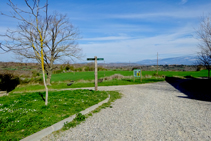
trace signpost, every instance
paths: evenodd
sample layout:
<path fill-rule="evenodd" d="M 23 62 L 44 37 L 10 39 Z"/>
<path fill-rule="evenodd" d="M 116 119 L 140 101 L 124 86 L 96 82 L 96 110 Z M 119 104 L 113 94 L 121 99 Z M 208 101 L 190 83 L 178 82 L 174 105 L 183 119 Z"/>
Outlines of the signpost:
<path fill-rule="evenodd" d="M 87 58 L 88 62 L 90 60 L 95 60 L 95 58 Z M 104 58 L 97 58 L 97 60 L 104 60 Z M 95 57 L 96 57 L 96 56 L 95 55 Z"/>
<path fill-rule="evenodd" d="M 96 58 L 87 58 L 87 61 L 94 60 L 95 60 L 95 91 L 99 90 L 98 89 L 98 80 L 97 67 L 97 60 L 104 60 L 104 58 L 97 58 L 97 56 L 94 57 Z"/>
<path fill-rule="evenodd" d="M 140 77 L 140 82 L 142 82 L 142 73 L 140 69 L 134 69 L 133 71 L 134 79 L 135 81 L 135 77 Z"/>

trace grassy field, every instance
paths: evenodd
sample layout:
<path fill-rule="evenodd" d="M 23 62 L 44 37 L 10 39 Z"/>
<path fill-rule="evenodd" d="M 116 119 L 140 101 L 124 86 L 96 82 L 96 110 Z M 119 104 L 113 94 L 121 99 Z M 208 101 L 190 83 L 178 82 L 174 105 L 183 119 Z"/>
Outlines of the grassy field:
<path fill-rule="evenodd" d="M 170 76 L 168 77 L 176 76 L 185 77 L 183 76 L 202 77 L 206 77 L 207 75 L 207 70 L 203 70 L 201 71 L 186 72 L 182 72 L 174 71 L 176 72 L 170 71 L 159 71 L 159 75 L 157 78 L 156 74 L 156 71 L 144 71 L 142 72 L 143 78 L 141 83 L 139 79 L 140 78 L 136 78 L 135 82 L 134 82 L 132 77 L 130 78 L 118 79 L 108 80 L 98 84 L 100 86 L 124 85 L 138 84 L 156 82 L 162 81 L 166 80 L 160 76 Z M 90 87 L 94 87 L 94 72 L 77 72 L 73 73 L 66 73 L 54 74 L 52 75 L 51 86 L 48 86 L 49 89 L 54 89 L 73 88 Z M 44 90 L 44 86 L 40 84 L 29 84 L 27 85 L 20 85 L 12 92 L 25 91 Z M 124 76 L 132 76 L 133 72 L 131 71 L 99 71 L 98 74 L 98 78 L 103 78 L 104 76 L 107 77 L 116 74 L 120 74 Z M 67 84 L 71 81 L 75 81 L 72 86 L 67 86 Z"/>
<path fill-rule="evenodd" d="M 105 81 L 101 83 L 98 83 L 98 86 L 108 86 L 121 85 L 125 85 L 140 84 L 154 82 L 164 81 L 164 78 L 158 78 L 152 77 L 154 78 L 143 79 L 141 83 L 140 81 L 141 80 L 136 78 L 134 82 L 133 79 L 125 79 L 117 80 L 117 79 Z M 57 83 L 59 82 L 55 82 L 50 84 L 52 85 L 47 87 L 50 89 L 57 89 L 74 88 L 90 87 L 94 87 L 95 86 L 94 82 L 74 82 L 73 85 L 69 86 L 67 86 L 67 82 L 63 82 Z M 40 90 L 44 90 L 44 86 L 40 84 L 35 84 L 37 85 L 21 85 L 15 88 L 12 92 L 29 91 Z"/>
<path fill-rule="evenodd" d="M 94 72 L 76 72 L 74 73 L 67 73 L 53 74 L 52 77 L 51 81 L 54 82 L 60 81 L 64 81 L 71 80 L 76 81 L 81 79 L 86 80 L 93 80 L 94 78 Z M 159 75 L 169 76 L 190 76 L 190 75 L 194 77 L 206 77 L 208 72 L 206 71 L 208 70 L 204 70 L 200 71 L 183 71 L 185 72 L 179 71 L 159 71 Z M 110 76 L 116 74 L 120 74 L 125 76 L 129 76 L 133 75 L 133 72 L 131 71 L 99 71 L 98 74 L 98 78 L 101 78 L 105 76 Z M 148 75 L 152 75 L 156 73 L 156 71 L 143 71 L 142 74 L 143 76 Z"/>
<path fill-rule="evenodd" d="M 107 98 L 109 93 L 113 98 L 119 98 L 119 92 L 92 91 L 88 90 L 75 90 L 73 91 L 63 91 L 49 92 L 48 106 L 45 106 L 44 100 L 45 96 L 44 92 L 25 93 L 17 94 L 12 93 L 8 96 L 0 97 L 0 140 L 19 140 L 27 136 L 43 129 L 52 125 L 53 124 L 58 122 L 87 108 Z"/>

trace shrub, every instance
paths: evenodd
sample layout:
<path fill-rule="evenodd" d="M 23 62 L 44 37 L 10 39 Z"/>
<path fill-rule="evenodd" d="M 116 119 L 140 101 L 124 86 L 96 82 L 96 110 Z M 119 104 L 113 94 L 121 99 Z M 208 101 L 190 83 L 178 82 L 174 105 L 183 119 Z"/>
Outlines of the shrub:
<path fill-rule="evenodd" d="M 32 71 L 32 76 L 35 77 L 40 76 L 40 73 L 35 70 Z"/>
<path fill-rule="evenodd" d="M 9 92 L 13 90 L 19 83 L 20 85 L 20 81 L 19 77 L 14 75 L 10 73 L 2 73 L 4 74 L 0 74 L 0 90 L 1 90 Z"/>
<path fill-rule="evenodd" d="M 81 72 L 82 70 L 82 68 L 80 67 L 78 68 L 76 68 L 75 71 L 77 72 Z"/>
<path fill-rule="evenodd" d="M 52 72 L 54 73 L 52 74 L 56 74 L 61 73 L 64 71 L 62 70 L 56 70 Z"/>
<path fill-rule="evenodd" d="M 205 68 L 201 65 L 198 65 L 196 71 L 200 71 L 204 69 Z"/>
<path fill-rule="evenodd" d="M 103 71 L 106 70 L 104 71 L 108 70 L 106 69 L 101 66 L 99 66 L 98 69 L 98 71 Z M 93 69 L 94 69 L 94 68 L 93 67 Z"/>
<path fill-rule="evenodd" d="M 69 64 L 68 66 L 64 67 L 66 68 L 64 69 L 68 71 L 70 68 Z"/>
<path fill-rule="evenodd" d="M 85 71 L 94 71 L 94 67 L 86 66 L 85 69 Z"/>

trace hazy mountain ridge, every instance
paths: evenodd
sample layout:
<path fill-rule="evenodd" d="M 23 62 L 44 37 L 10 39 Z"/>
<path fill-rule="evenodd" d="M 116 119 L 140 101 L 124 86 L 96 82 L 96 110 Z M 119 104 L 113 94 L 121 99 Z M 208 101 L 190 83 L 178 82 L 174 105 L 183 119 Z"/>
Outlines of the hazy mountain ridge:
<path fill-rule="evenodd" d="M 158 59 L 158 64 L 161 65 L 171 65 L 175 64 L 179 65 L 183 64 L 184 65 L 194 65 L 196 61 L 196 58 L 198 57 L 194 56 L 184 56 L 180 57 L 174 57 L 170 58 Z M 157 59 L 151 59 L 153 60 L 148 59 L 146 60 L 144 60 L 136 62 L 137 64 L 142 65 L 156 65 L 157 63 Z"/>

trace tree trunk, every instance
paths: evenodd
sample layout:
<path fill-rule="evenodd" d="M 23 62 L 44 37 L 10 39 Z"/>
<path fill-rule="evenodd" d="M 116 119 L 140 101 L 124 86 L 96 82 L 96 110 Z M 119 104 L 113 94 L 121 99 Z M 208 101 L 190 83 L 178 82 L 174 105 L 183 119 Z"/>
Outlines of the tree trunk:
<path fill-rule="evenodd" d="M 44 68 L 42 70 L 43 76 L 43 80 L 46 92 L 45 103 L 46 107 L 48 103 L 48 90 L 45 79 L 45 75 Z"/>
<path fill-rule="evenodd" d="M 50 80 L 51 82 L 52 71 L 48 71 L 46 83 L 48 84 L 46 85 L 51 85 L 51 84 Z"/>

